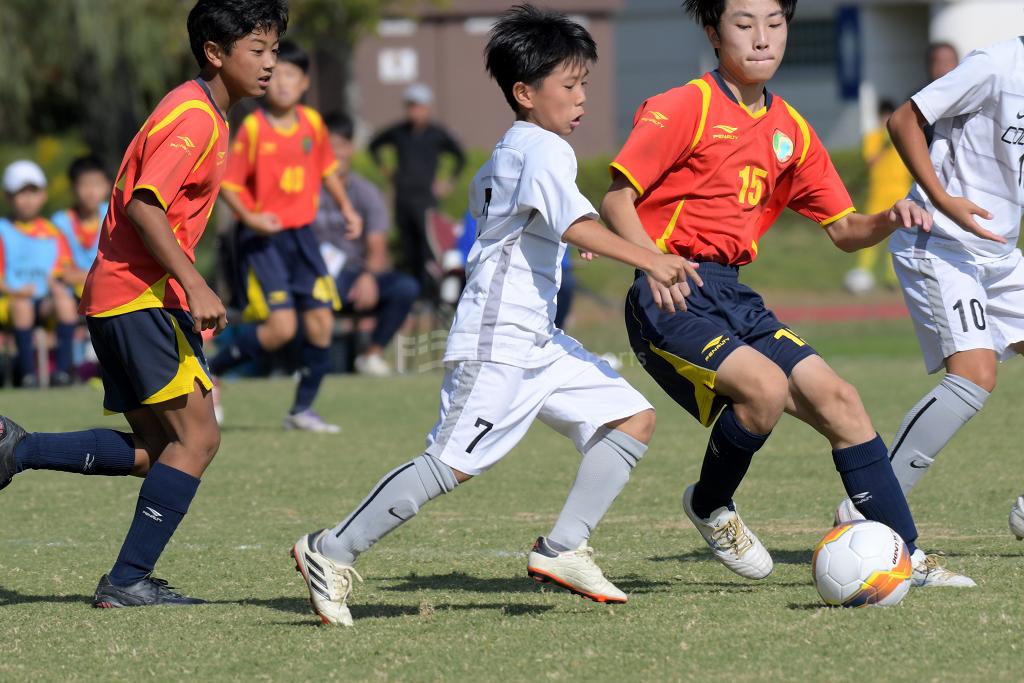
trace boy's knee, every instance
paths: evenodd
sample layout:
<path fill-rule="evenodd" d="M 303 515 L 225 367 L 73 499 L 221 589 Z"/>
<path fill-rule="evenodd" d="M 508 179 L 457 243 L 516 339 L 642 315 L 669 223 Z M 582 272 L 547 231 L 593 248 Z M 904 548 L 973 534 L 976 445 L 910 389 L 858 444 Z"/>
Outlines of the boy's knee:
<path fill-rule="evenodd" d="M 219 450 L 221 439 L 219 428 L 203 428 L 189 431 L 179 439 L 182 445 L 194 460 L 205 467 L 209 465 Z"/>
<path fill-rule="evenodd" d="M 289 341 L 294 338 L 297 332 L 298 324 L 294 312 L 274 312 L 264 323 L 265 339 L 261 340 L 271 350 L 275 350 Z"/>
<path fill-rule="evenodd" d="M 646 409 L 629 417 L 624 420 L 608 423 L 606 427 L 620 431 L 645 444 L 649 443 L 655 430 L 656 422 L 656 414 L 654 409 Z"/>
<path fill-rule="evenodd" d="M 752 432 L 764 434 L 770 432 L 781 417 L 785 409 L 789 393 L 788 379 L 783 371 L 772 363 L 750 378 L 744 384 L 740 397 L 734 400 L 734 408 L 743 426 Z"/>

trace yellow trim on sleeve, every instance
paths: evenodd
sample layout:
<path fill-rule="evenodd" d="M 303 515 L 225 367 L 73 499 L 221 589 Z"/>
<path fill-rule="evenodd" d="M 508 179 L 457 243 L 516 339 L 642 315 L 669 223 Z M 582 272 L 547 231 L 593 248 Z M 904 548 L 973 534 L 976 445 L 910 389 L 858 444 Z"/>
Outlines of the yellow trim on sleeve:
<path fill-rule="evenodd" d="M 90 314 L 90 317 L 102 318 L 111 317 L 149 308 L 162 308 L 164 304 L 165 291 L 169 275 L 165 275 L 132 301 L 105 312 Z"/>
<path fill-rule="evenodd" d="M 711 89 L 707 82 L 702 79 L 695 79 L 687 83 L 697 86 L 702 95 L 702 108 L 700 120 L 693 140 L 690 149 L 695 149 L 702 136 L 705 128 L 711 101 Z"/>
<path fill-rule="evenodd" d="M 339 162 L 336 160 L 330 164 L 323 172 L 321 177 L 327 177 L 331 175 L 336 172 L 339 166 Z"/>
<path fill-rule="evenodd" d="M 825 220 L 820 223 L 821 227 L 826 227 L 846 216 L 856 211 L 855 207 L 851 206 L 843 211 Z"/>
<path fill-rule="evenodd" d="M 756 240 L 752 240 L 751 245 L 751 249 L 753 253 L 754 256 L 757 256 L 759 249 L 758 250 L 758 245 Z"/>
<path fill-rule="evenodd" d="M 205 112 L 210 116 L 213 126 L 213 130 L 208 145 L 192 169 L 193 174 L 206 158 L 219 137 L 219 128 L 217 124 L 217 116 L 207 103 L 199 100 L 189 100 L 178 105 L 156 125 L 149 130 L 146 137 L 148 138 L 172 123 L 185 112 L 192 109 L 199 109 Z"/>
<path fill-rule="evenodd" d="M 168 315 L 175 333 L 179 359 L 179 363 L 177 372 L 167 385 L 141 402 L 146 405 L 159 404 L 178 397 L 189 394 L 194 390 L 197 379 L 207 392 L 212 389 L 213 383 L 206 371 L 200 363 L 191 345 L 185 337 L 176 318 Z"/>
<path fill-rule="evenodd" d="M 643 196 L 644 192 L 644 188 L 640 185 L 628 170 L 618 162 L 612 161 L 609 166 L 609 171 L 614 179 L 614 174 L 611 170 L 615 170 L 621 173 L 631 184 L 638 193 L 639 196 Z"/>
<path fill-rule="evenodd" d="M 803 146 L 800 157 L 797 163 L 798 168 L 803 163 L 808 153 L 810 142 L 810 134 L 808 124 L 804 119 L 788 102 L 784 102 L 788 111 L 800 129 L 803 140 Z"/>
<path fill-rule="evenodd" d="M 668 253 L 667 240 L 674 231 L 685 200 L 680 200 L 677 205 L 669 222 L 661 237 L 656 240 L 656 244 L 660 251 L 664 253 Z"/>
<path fill-rule="evenodd" d="M 240 193 L 244 192 L 245 188 L 241 185 L 228 181 L 222 181 L 221 184 L 222 188 L 227 189 L 233 192 Z"/>
<path fill-rule="evenodd" d="M 151 191 L 157 199 L 166 214 L 169 204 L 162 196 L 158 189 L 154 186 L 146 184 L 148 185 L 139 185 L 133 188 L 133 192 L 143 189 Z"/>

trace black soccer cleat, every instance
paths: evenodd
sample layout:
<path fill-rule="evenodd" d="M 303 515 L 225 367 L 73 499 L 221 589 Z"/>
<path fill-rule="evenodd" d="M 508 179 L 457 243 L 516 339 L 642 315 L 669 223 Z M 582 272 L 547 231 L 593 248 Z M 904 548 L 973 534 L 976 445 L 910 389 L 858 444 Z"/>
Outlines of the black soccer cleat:
<path fill-rule="evenodd" d="M 27 435 L 26 431 L 19 425 L 5 416 L 0 416 L 0 490 L 8 486 L 16 473 L 15 448 Z"/>
<path fill-rule="evenodd" d="M 186 605 L 205 604 L 205 600 L 189 597 L 176 592 L 168 584 L 166 580 L 154 578 L 150 575 L 128 586 L 117 586 L 111 583 L 106 574 L 101 577 L 93 599 L 93 608 L 114 608 L 165 605 Z"/>

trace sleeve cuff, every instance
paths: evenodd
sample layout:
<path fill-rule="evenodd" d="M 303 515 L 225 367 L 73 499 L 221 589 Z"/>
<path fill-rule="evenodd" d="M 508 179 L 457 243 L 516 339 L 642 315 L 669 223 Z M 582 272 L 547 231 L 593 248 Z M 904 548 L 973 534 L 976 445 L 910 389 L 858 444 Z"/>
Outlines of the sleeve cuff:
<path fill-rule="evenodd" d="M 612 161 L 609 166 L 609 172 L 614 180 L 614 172 L 617 171 L 623 175 L 631 184 L 638 193 L 639 197 L 644 195 L 644 189 L 627 169 L 618 162 Z"/>

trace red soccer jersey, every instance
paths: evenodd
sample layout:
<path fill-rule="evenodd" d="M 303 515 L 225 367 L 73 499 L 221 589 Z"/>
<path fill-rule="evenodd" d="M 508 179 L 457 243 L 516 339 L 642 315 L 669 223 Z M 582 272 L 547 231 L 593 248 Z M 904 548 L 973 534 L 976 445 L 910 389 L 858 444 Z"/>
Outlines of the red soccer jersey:
<path fill-rule="evenodd" d="M 287 129 L 274 128 L 260 109 L 246 117 L 231 147 L 227 173 L 223 182 L 224 187 L 237 193 L 250 211 L 268 212 L 277 216 L 285 229 L 294 229 L 310 224 L 317 212 L 323 177 L 335 172 L 338 166 L 322 120 L 316 110 L 299 105 L 296 109 L 297 122 Z"/>
<path fill-rule="evenodd" d="M 766 93 L 766 106 L 755 114 L 736 101 L 716 73 L 708 73 L 699 79 L 646 100 L 637 111 L 632 132 L 610 168 L 625 175 L 640 195 L 635 206 L 646 231 L 662 251 L 695 259 L 737 265 L 750 263 L 757 257 L 758 241 L 786 206 L 825 226 L 854 211 L 852 202 L 823 145 L 803 117 L 779 97 Z"/>
<path fill-rule="evenodd" d="M 226 165 L 228 130 L 226 122 L 205 85 L 197 79 L 180 85 L 165 96 L 138 132 L 126 152 L 119 170 L 100 237 L 98 254 L 86 281 L 80 308 L 84 315 L 103 317 L 154 307 L 188 309 L 183 289 L 153 257 L 143 243 L 135 226 L 126 215 L 126 206 L 136 191 L 147 190 L 153 193 L 165 211 L 172 230 L 185 254 L 194 262 L 194 250 L 212 213 Z"/>

